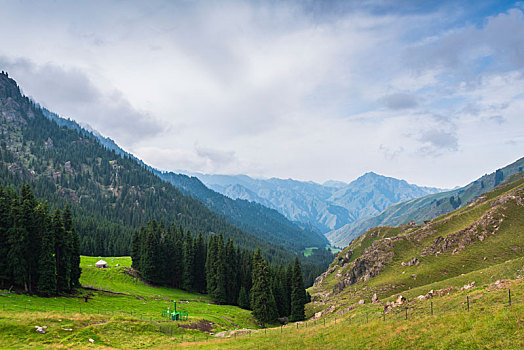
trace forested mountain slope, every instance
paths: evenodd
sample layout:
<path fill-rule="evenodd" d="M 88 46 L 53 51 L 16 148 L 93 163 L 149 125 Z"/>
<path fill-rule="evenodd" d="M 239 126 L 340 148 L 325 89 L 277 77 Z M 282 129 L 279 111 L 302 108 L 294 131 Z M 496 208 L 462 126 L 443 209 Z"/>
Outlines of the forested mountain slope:
<path fill-rule="evenodd" d="M 505 179 L 512 175 L 522 171 L 524 167 L 524 157 L 513 163 L 490 174 L 485 175 L 464 187 L 449 191 L 429 195 L 408 201 L 392 205 L 376 216 L 362 218 L 339 229 L 325 234 L 333 245 L 343 247 L 347 245 L 350 241 L 372 227 L 381 226 L 394 226 L 407 223 L 414 220 L 417 223 L 421 223 L 425 220 L 431 219 L 454 210 L 465 206 L 479 196 L 489 191 L 497 186 Z"/>
<path fill-rule="evenodd" d="M 62 207 L 69 201 L 75 218 L 75 225 L 80 235 L 82 253 L 92 255 L 117 255 L 128 254 L 132 232 L 152 219 L 178 224 L 194 233 L 201 232 L 205 235 L 221 232 L 227 238 L 231 238 L 242 247 L 256 249 L 259 245 L 270 259 L 288 261 L 294 254 L 283 248 L 241 230 L 210 210 L 196 199 L 184 195 L 172 185 L 161 180 L 152 171 L 126 155 L 120 155 L 103 147 L 89 132 L 62 127 L 45 117 L 41 109 L 21 94 L 16 82 L 8 77 L 5 72 L 0 77 L 0 184 L 19 186 L 25 182 L 30 182 L 36 196 L 47 200 L 53 206 Z"/>
<path fill-rule="evenodd" d="M 241 229 L 251 233 L 264 240 L 297 252 L 301 251 L 306 247 L 325 247 L 329 242 L 323 235 L 300 227 L 290 221 L 276 211 L 259 204 L 240 199 L 234 200 L 208 188 L 197 178 L 171 172 L 163 172 L 148 166 L 143 162 L 121 148 L 112 140 L 89 128 L 87 135 L 97 140 L 107 149 L 113 151 L 117 154 L 135 159 L 137 163 L 152 171 L 157 176 L 173 185 L 187 195 L 197 199 L 218 215 L 222 216 L 230 223 Z M 42 107 L 44 115 L 61 126 L 85 132 L 84 128 L 74 121 L 62 118 Z"/>
<path fill-rule="evenodd" d="M 234 200 L 208 188 L 199 180 L 195 177 L 191 177 L 181 174 L 170 173 L 158 173 L 158 176 L 174 185 L 184 193 L 193 197 L 205 204 L 208 208 L 221 215 L 234 225 L 265 239 L 278 244 L 298 251 L 302 250 L 306 247 L 323 247 L 328 244 L 328 241 L 322 234 L 303 229 L 291 222 L 274 209 L 270 209 L 260 204 L 246 200 L 238 199 Z"/>

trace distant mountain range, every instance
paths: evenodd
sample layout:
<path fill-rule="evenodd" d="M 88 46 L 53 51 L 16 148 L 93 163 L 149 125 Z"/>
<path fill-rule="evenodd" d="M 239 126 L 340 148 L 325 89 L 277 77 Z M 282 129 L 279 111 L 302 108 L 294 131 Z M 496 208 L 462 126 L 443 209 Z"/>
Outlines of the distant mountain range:
<path fill-rule="evenodd" d="M 313 228 L 323 233 L 327 233 L 340 228 L 361 218 L 377 215 L 392 204 L 417 198 L 430 194 L 439 193 L 441 189 L 420 186 L 409 184 L 405 181 L 369 172 L 348 184 L 340 181 L 329 181 L 321 185 L 313 182 L 303 182 L 290 179 L 255 179 L 245 175 L 232 176 L 228 175 L 212 175 L 197 173 L 189 173 L 198 178 L 208 187 L 233 199 L 243 199 L 259 203 L 277 210 L 291 220 Z"/>
<path fill-rule="evenodd" d="M 473 182 L 465 186 L 449 191 L 437 193 L 395 204 L 387 208 L 379 215 L 364 217 L 326 234 L 326 236 L 333 245 L 343 247 L 349 244 L 351 240 L 359 236 L 369 229 L 378 226 L 397 226 L 414 220 L 418 225 L 425 220 L 432 219 L 467 205 L 481 195 L 491 190 L 497 186 L 505 179 L 512 175 L 523 171 L 524 167 L 524 157 L 513 163 L 490 174 L 485 175 Z"/>

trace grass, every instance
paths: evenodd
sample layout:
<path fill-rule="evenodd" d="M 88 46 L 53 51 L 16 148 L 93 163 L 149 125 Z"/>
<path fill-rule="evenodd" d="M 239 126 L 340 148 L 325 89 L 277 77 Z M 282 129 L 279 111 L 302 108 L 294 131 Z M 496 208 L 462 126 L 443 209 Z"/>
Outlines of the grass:
<path fill-rule="evenodd" d="M 127 257 L 83 257 L 81 259 L 82 274 L 80 281 L 84 287 L 96 288 L 104 291 L 81 288 L 75 296 L 44 298 L 22 294 L 2 292 L 0 296 L 0 348 L 15 348 L 38 347 L 51 343 L 51 347 L 71 345 L 77 347 L 85 344 L 90 337 L 99 345 L 120 348 L 148 348 L 152 346 L 181 342 L 185 339 L 203 340 L 213 337 L 210 334 L 191 329 L 185 329 L 176 325 L 186 326 L 194 325 L 203 320 L 212 322 L 213 332 L 242 328 L 259 328 L 250 312 L 234 306 L 213 304 L 207 296 L 164 287 L 153 287 L 125 273 L 125 269 L 131 265 L 131 259 Z M 176 323 L 161 318 L 161 311 L 173 306 L 172 300 L 178 300 L 177 309 L 189 312 L 189 320 Z M 38 334 L 33 330 L 35 325 L 47 325 L 49 332 L 43 336 Z M 106 269 L 95 268 L 94 263 L 101 259 L 107 261 L 110 267 Z M 169 329 L 169 337 L 159 332 L 159 327 L 163 327 L 166 332 L 168 326 L 174 326 L 173 330 Z M 63 331 L 62 328 L 73 328 L 73 332 Z M 83 298 L 89 294 L 88 302 Z"/>
<path fill-rule="evenodd" d="M 512 191 L 524 188 L 524 179 L 518 178 L 517 180 L 499 187 L 485 195 L 485 201 L 468 206 L 434 220 L 431 224 L 430 232 L 425 238 L 419 239 L 422 235 L 421 226 L 411 228 L 385 227 L 372 229 L 356 240 L 338 256 L 344 255 L 350 248 L 353 252 L 350 263 L 361 256 L 365 249 L 372 245 L 375 241 L 389 237 L 397 236 L 406 238 L 393 243 L 394 258 L 382 271 L 379 275 L 365 282 L 360 282 L 334 297 L 333 303 L 342 303 L 355 302 L 361 299 L 369 300 L 375 292 L 382 298 L 430 284 L 444 284 L 454 277 L 458 277 L 512 260 L 524 257 L 524 207 L 510 201 L 501 206 L 496 214 L 492 214 L 497 218 L 505 217 L 497 232 L 488 229 L 488 233 L 484 241 L 475 241 L 456 254 L 446 252 L 437 256 L 432 255 L 422 256 L 421 251 L 439 236 L 445 237 L 469 226 L 478 220 L 494 206 L 502 195 L 506 195 Z M 348 267 L 337 267 L 334 273 L 327 276 L 321 286 L 310 288 L 310 294 L 331 292 L 338 281 L 337 274 L 347 272 Z M 415 257 L 419 260 L 420 264 L 413 266 L 404 266 L 400 264 Z M 478 280 L 487 282 L 490 278 L 476 275 Z M 509 277 L 514 277 L 514 273 L 494 275 Z"/>
<path fill-rule="evenodd" d="M 218 347 L 228 349 L 311 349 L 315 348 L 344 349 L 374 348 L 381 349 L 415 348 L 420 349 L 454 349 L 493 348 L 520 349 L 524 344 L 524 338 L 519 336 L 524 330 L 524 282 L 521 278 L 511 281 L 513 304 L 509 308 L 507 300 L 507 289 L 492 290 L 486 285 L 466 291 L 460 291 L 430 300 L 409 302 L 409 318 L 406 322 L 403 308 L 396 308 L 383 319 L 382 306 L 377 304 L 359 305 L 347 312 L 343 311 L 349 305 L 340 305 L 337 312 L 331 313 L 322 319 L 267 329 L 257 329 L 249 312 L 232 306 L 208 305 L 206 297 L 166 288 L 152 287 L 124 273 L 122 269 L 130 264 L 129 258 L 104 258 L 112 268 L 96 270 L 92 265 L 100 258 L 82 257 L 82 283 L 96 284 L 101 288 L 130 295 L 96 292 L 87 304 L 77 297 L 41 298 L 21 295 L 2 293 L 0 301 L 6 309 L 0 309 L 0 348 L 111 348 L 127 349 L 148 348 L 163 349 L 183 347 L 213 349 Z M 192 315 L 188 324 L 204 319 L 216 322 L 214 331 L 245 327 L 253 329 L 249 333 L 230 338 L 220 339 L 203 332 L 176 327 L 174 322 L 164 322 L 159 316 L 161 309 L 170 305 L 170 298 L 184 299 L 187 295 L 195 300 L 181 306 Z M 523 274 L 524 257 L 447 280 L 442 286 L 457 285 L 473 280 L 480 281 L 482 276 L 496 277 L 510 273 Z M 438 289 L 438 283 L 410 290 L 402 294 L 411 298 L 426 292 L 428 288 Z M 34 332 L 34 325 L 47 326 L 47 333 L 43 335 Z M 153 323 L 140 318 L 142 312 L 153 317 Z M 224 320 L 223 315 L 241 325 L 234 327 Z M 470 313 L 465 310 L 466 295 L 470 298 Z M 430 315 L 430 301 L 434 303 L 434 316 Z M 169 331 L 162 333 L 158 327 L 169 327 Z M 96 312 L 97 307 L 114 313 Z M 82 290 L 79 297 L 93 291 Z M 32 308 L 24 311 L 24 303 Z M 74 309 L 82 305 L 82 313 Z M 89 343 L 88 339 L 94 339 L 94 344 Z"/>
<path fill-rule="evenodd" d="M 206 343 L 190 344 L 181 344 L 180 347 L 196 347 L 206 349 L 222 348 L 227 349 L 311 349 L 319 348 L 334 349 L 361 349 L 365 348 L 382 349 L 520 349 L 524 347 L 524 303 L 524 281 L 520 279 L 512 282 L 511 288 L 516 296 L 511 307 L 507 303 L 507 289 L 490 291 L 487 286 L 472 290 L 453 293 L 421 302 L 409 302 L 408 321 L 405 321 L 405 308 L 397 308 L 383 320 L 382 307 L 374 304 L 358 306 L 353 310 L 344 314 L 331 314 L 324 325 L 324 320 L 310 321 L 299 325 L 291 324 L 282 329 L 278 328 L 265 331 L 261 330 L 235 339 L 219 340 Z M 469 313 L 464 303 L 468 294 L 471 301 Z M 430 311 L 431 300 L 434 304 L 434 315 Z"/>
<path fill-rule="evenodd" d="M 318 249 L 318 247 L 308 247 L 302 252 L 305 257 L 310 257 L 308 256 L 312 255 L 314 250 Z M 332 254 L 335 254 L 341 251 L 341 249 L 335 247 L 328 244 L 325 248 L 330 250 Z"/>

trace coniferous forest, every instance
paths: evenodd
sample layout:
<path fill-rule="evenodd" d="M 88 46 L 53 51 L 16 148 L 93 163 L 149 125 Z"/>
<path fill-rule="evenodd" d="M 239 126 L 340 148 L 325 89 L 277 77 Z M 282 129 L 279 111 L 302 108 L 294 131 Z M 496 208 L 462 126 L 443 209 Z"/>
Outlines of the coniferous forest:
<path fill-rule="evenodd" d="M 0 288 L 13 288 L 22 289 L 26 292 L 44 295 L 53 295 L 71 292 L 74 288 L 79 286 L 80 266 L 79 236 L 73 226 L 71 211 L 67 205 L 63 213 L 58 209 L 50 213 L 47 203 L 41 203 L 34 196 L 29 185 L 25 184 L 22 188 L 20 195 L 11 187 L 0 187 L 0 249 Z"/>
<path fill-rule="evenodd" d="M 149 168 L 127 154 L 119 154 L 102 146 L 93 134 L 83 129 L 62 127 L 56 122 L 46 117 L 42 109 L 22 94 L 15 82 L 4 73 L 0 77 L 0 107 L 2 111 L 0 129 L 0 185 L 20 189 L 24 183 L 30 183 L 35 195 L 49 202 L 49 211 L 69 205 L 74 219 L 74 226 L 80 237 L 80 252 L 85 255 L 98 256 L 120 256 L 130 254 L 132 236 L 134 231 L 151 220 L 171 222 L 193 232 L 201 232 L 206 239 L 218 232 L 223 233 L 225 239 L 232 239 L 237 246 L 255 251 L 259 246 L 264 257 L 274 264 L 290 262 L 305 244 L 284 245 L 273 236 L 264 238 L 261 232 L 250 232 L 240 229 L 209 209 L 196 199 L 183 195 L 177 188 L 161 179 Z M 311 257 L 301 257 L 305 282 L 310 285 L 332 260 L 332 254 L 325 249 L 317 249 Z M 247 216 L 242 211 L 239 216 Z"/>
<path fill-rule="evenodd" d="M 151 221 L 134 234 L 132 242 L 132 255 L 133 267 L 140 272 L 143 278 L 152 283 L 202 293 L 207 293 L 216 303 L 236 305 L 253 311 L 254 316 L 262 323 L 274 321 L 279 317 L 288 317 L 295 322 L 305 319 L 304 309 L 307 299 L 299 259 L 295 259 L 294 265 L 272 265 L 263 257 L 260 248 L 255 252 L 235 246 L 231 239 L 225 241 L 222 234 L 211 235 L 207 241 L 201 234 L 194 236 L 188 231 L 184 232 L 183 228 Z"/>

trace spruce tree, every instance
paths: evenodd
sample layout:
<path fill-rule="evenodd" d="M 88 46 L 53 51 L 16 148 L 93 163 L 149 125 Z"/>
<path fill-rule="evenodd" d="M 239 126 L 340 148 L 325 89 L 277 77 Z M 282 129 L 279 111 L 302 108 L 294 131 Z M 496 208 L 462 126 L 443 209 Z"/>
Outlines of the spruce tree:
<path fill-rule="evenodd" d="M 253 316 L 260 322 L 264 324 L 267 322 L 271 322 L 277 318 L 277 312 L 274 298 L 271 292 L 269 281 L 269 269 L 267 264 L 262 257 L 260 247 L 253 256 L 253 274 L 252 279 L 253 285 L 251 291 L 251 297 L 252 299 L 251 304 Z"/>
<path fill-rule="evenodd" d="M 227 283 L 226 287 L 227 301 L 228 304 L 236 304 L 238 300 L 239 287 L 238 286 L 238 265 L 236 253 L 232 239 L 229 239 L 225 249 L 225 271 Z"/>
<path fill-rule="evenodd" d="M 244 286 L 243 286 L 240 288 L 238 300 L 237 302 L 238 306 L 244 309 L 248 309 L 247 310 L 251 309 L 250 304 L 250 298 L 249 294 Z"/>
<path fill-rule="evenodd" d="M 285 274 L 285 278 L 283 282 L 284 292 L 284 296 L 285 300 L 284 304 L 285 308 L 284 312 L 287 317 L 291 314 L 291 298 L 292 288 L 293 272 L 293 268 L 291 264 L 288 264 Z"/>
<path fill-rule="evenodd" d="M 206 246 L 201 232 L 198 236 L 194 243 L 194 254 L 193 265 L 194 287 L 195 291 L 201 293 L 205 292 L 206 286 L 205 264 L 206 256 Z"/>
<path fill-rule="evenodd" d="M 8 262 L 7 258 L 9 245 L 8 244 L 8 230 L 10 226 L 9 221 L 9 200 L 7 197 L 7 191 L 0 187 L 0 242 L 2 242 L 0 245 L 0 288 L 3 289 L 9 278 L 8 269 Z"/>
<path fill-rule="evenodd" d="M 70 290 L 70 267 L 69 246 L 68 236 L 65 230 L 60 210 L 57 209 L 53 214 L 52 219 L 52 228 L 55 238 L 55 255 L 57 279 L 57 293 L 65 292 Z"/>
<path fill-rule="evenodd" d="M 193 290 L 193 265 L 194 263 L 193 240 L 189 231 L 188 231 L 184 237 L 183 252 L 183 272 L 182 289 L 189 290 Z"/>
<path fill-rule="evenodd" d="M 51 226 L 50 218 L 47 212 L 47 208 L 39 204 L 37 211 L 43 219 L 45 224 L 43 228 L 42 243 L 41 245 L 42 249 L 39 256 L 39 278 L 37 286 L 39 293 L 50 296 L 56 294 L 57 290 L 56 267 L 56 261 L 54 256 L 55 244 L 55 234 Z"/>
<path fill-rule="evenodd" d="M 24 226 L 23 228 L 22 209 L 18 198 L 14 198 L 11 204 L 9 221 L 11 225 L 7 231 L 8 241 L 7 239 L 8 249 L 7 260 L 9 279 L 14 285 L 23 286 L 25 291 L 28 291 L 27 277 L 28 273 L 28 263 L 26 259 L 27 232 Z"/>
<path fill-rule="evenodd" d="M 291 311 L 290 320 L 294 322 L 301 321 L 305 319 L 305 311 L 306 295 L 302 275 L 300 265 L 300 263 L 297 256 L 295 262 L 293 269 L 292 289 L 291 294 Z"/>

